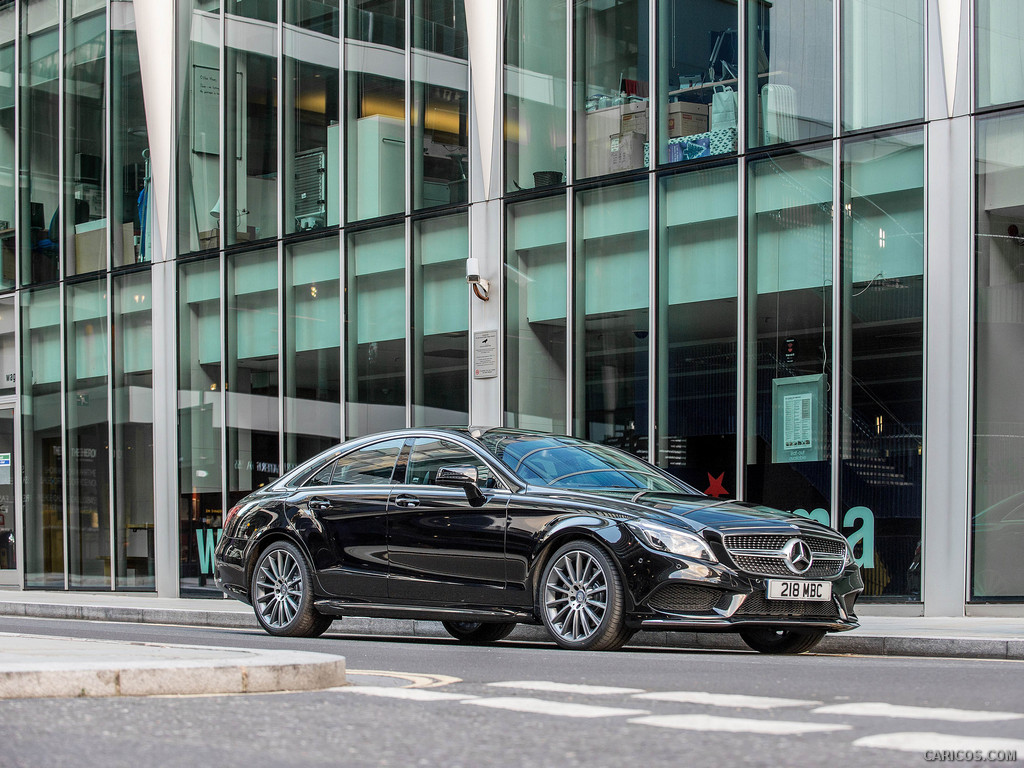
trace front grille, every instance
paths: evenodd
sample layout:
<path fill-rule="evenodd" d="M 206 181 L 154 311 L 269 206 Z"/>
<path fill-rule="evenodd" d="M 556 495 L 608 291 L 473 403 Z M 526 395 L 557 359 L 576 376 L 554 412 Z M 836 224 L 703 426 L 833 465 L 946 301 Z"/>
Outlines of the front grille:
<path fill-rule="evenodd" d="M 734 616 L 757 616 L 788 617 L 829 618 L 839 618 L 838 609 L 834 602 L 775 600 L 768 600 L 764 593 L 753 593 L 746 598 Z"/>
<path fill-rule="evenodd" d="M 813 561 L 809 570 L 798 576 L 809 579 L 830 579 L 839 575 L 843 568 L 843 559 L 847 545 L 842 539 L 822 536 L 797 536 L 782 534 L 763 534 L 759 535 L 729 535 L 724 537 L 724 544 L 735 564 L 741 570 L 755 575 L 790 577 L 795 575 L 787 566 L 782 550 L 792 538 L 801 538 L 811 550 Z"/>
<path fill-rule="evenodd" d="M 778 558 L 738 555 L 733 555 L 733 559 L 738 567 L 742 570 L 751 573 L 769 576 L 775 576 L 792 578 L 796 576 L 786 565 L 784 559 Z M 842 561 L 833 561 L 814 561 L 806 573 L 798 575 L 803 579 L 827 579 L 836 577 L 842 570 Z"/>
<path fill-rule="evenodd" d="M 706 612 L 711 610 L 719 601 L 722 595 L 722 591 L 708 587 L 676 584 L 664 586 L 655 593 L 649 601 L 650 608 L 658 611 L 676 613 Z"/>

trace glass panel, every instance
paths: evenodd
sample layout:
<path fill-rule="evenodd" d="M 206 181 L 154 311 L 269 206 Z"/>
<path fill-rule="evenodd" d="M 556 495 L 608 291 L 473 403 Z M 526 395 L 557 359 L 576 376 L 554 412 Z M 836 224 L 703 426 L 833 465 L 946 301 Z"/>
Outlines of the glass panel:
<path fill-rule="evenodd" d="M 15 209 L 16 189 L 14 161 L 17 125 L 15 120 L 16 70 L 14 41 L 17 30 L 15 13 L 17 5 L 12 3 L 0 9 L 0 289 L 13 288 L 15 284 L 16 245 L 15 240 Z"/>
<path fill-rule="evenodd" d="M 977 121 L 977 284 L 975 463 L 974 469 L 972 591 L 973 598 L 1024 598 L 1024 569 L 1020 568 L 1024 531 L 1024 419 L 1019 404 L 1024 361 L 1022 301 L 1024 297 L 1024 237 L 1020 229 L 1024 195 L 1024 115 L 1018 114 Z"/>
<path fill-rule="evenodd" d="M 347 16 L 346 37 L 352 39 L 405 50 L 405 0 L 347 0 Z"/>
<path fill-rule="evenodd" d="M 286 233 L 312 230 L 339 224 L 340 159 L 339 88 L 339 43 L 336 37 L 285 27 L 284 94 L 285 111 L 283 152 L 285 168 L 284 202 L 285 208 L 284 227 Z"/>
<path fill-rule="evenodd" d="M 413 73 L 411 114 L 412 138 L 413 210 L 420 210 L 442 205 L 467 202 L 468 198 L 469 160 L 468 143 L 468 91 L 469 87 L 468 48 L 464 3 L 457 0 L 413 0 L 413 48 L 431 53 L 413 53 L 412 69 Z"/>
<path fill-rule="evenodd" d="M 468 65 L 450 62 L 443 66 L 425 56 L 414 54 L 414 76 L 418 78 L 412 85 L 412 138 L 413 208 L 417 210 L 467 201 L 469 168 L 468 149 Z"/>
<path fill-rule="evenodd" d="M 731 165 L 662 178 L 659 188 L 658 371 L 658 424 L 660 428 L 656 457 L 658 465 L 702 490 L 718 496 L 736 495 L 737 333 L 738 184 L 736 167 Z"/>
<path fill-rule="evenodd" d="M 113 369 L 114 509 L 117 552 L 115 587 L 120 590 L 154 590 L 154 531 L 152 329 L 152 292 L 149 271 L 113 277 L 114 365 Z"/>
<path fill-rule="evenodd" d="M 982 107 L 1024 100 L 1024 58 L 1020 55 L 1024 45 L 1024 6 L 1017 0 L 977 0 L 977 106 Z"/>
<path fill-rule="evenodd" d="M 111 574 L 111 531 L 109 490 L 108 379 L 107 282 L 102 280 L 68 286 L 66 300 L 67 512 L 70 587 L 77 588 L 109 589 Z"/>
<path fill-rule="evenodd" d="M 228 0 L 225 4 L 225 13 L 234 15 L 273 23 L 277 21 L 277 0 Z"/>
<path fill-rule="evenodd" d="M 222 460 L 221 436 L 224 400 L 221 391 L 221 348 L 220 297 L 222 292 L 218 259 L 181 264 L 178 271 L 178 435 L 179 493 L 180 585 L 183 595 L 205 587 L 208 594 L 220 594 L 213 584 L 212 554 L 222 526 Z"/>
<path fill-rule="evenodd" d="M 833 135 L 833 0 L 774 0 L 768 3 L 757 0 L 748 0 L 748 71 L 757 74 L 756 81 L 750 77 L 746 94 L 749 146 L 760 146 Z"/>
<path fill-rule="evenodd" d="M 373 444 L 352 452 L 341 458 L 333 465 L 334 471 L 331 484 L 363 484 L 386 485 L 391 483 L 396 460 L 405 444 L 405 438 Z"/>
<path fill-rule="evenodd" d="M 286 247 L 285 267 L 285 352 L 283 356 L 285 397 L 285 471 L 341 441 L 340 294 L 340 257 L 338 236 Z"/>
<path fill-rule="evenodd" d="M 14 474 L 14 468 L 16 464 L 14 432 L 17 426 L 15 410 L 13 406 L 0 407 L 0 571 L 15 571 L 17 567 L 17 549 L 15 535 L 16 492 Z"/>
<path fill-rule="evenodd" d="M 509 0 L 506 12 L 505 45 L 505 191 L 544 187 L 563 183 L 566 164 L 566 76 L 567 0 Z"/>
<path fill-rule="evenodd" d="M 842 4 L 843 20 L 843 101 L 842 126 L 844 130 L 853 130 L 924 118 L 924 0 L 845 0 Z"/>
<path fill-rule="evenodd" d="M 865 596 L 920 596 L 920 550 L 922 515 L 922 463 L 923 373 L 924 151 L 921 131 L 903 135 L 845 145 L 843 159 L 842 323 L 840 473 L 839 524 L 853 546 L 857 562 L 864 568 Z"/>
<path fill-rule="evenodd" d="M 648 231 L 649 209 L 647 182 L 603 188 L 580 193 L 577 198 L 576 257 L 574 288 L 576 295 L 576 409 L 573 434 L 598 442 L 609 444 L 646 457 L 648 446 L 649 252 Z"/>
<path fill-rule="evenodd" d="M 575 42 L 574 107 L 576 114 L 575 157 L 577 178 L 584 178 L 648 167 L 645 159 L 648 130 L 649 63 L 648 0 L 578 0 L 574 5 Z"/>
<path fill-rule="evenodd" d="M 147 124 L 133 6 L 130 2 L 116 2 L 111 4 L 112 40 L 111 74 L 112 90 L 111 201 L 113 219 L 117 224 L 111 232 L 113 266 L 119 266 L 152 260 L 152 237 L 154 224 L 151 205 L 152 183 Z"/>
<path fill-rule="evenodd" d="M 23 464 L 23 491 L 25 586 L 62 589 L 64 585 L 62 426 L 60 307 L 59 289 L 55 287 L 35 292 L 22 292 L 21 333 L 22 342 L 21 363 L 21 392 Z"/>
<path fill-rule="evenodd" d="M 567 431 L 566 407 L 567 367 L 566 330 L 567 264 L 566 241 L 566 196 L 560 195 L 509 206 L 507 220 L 506 287 L 507 334 L 506 357 L 506 426 L 534 429 L 561 434 Z"/>
<path fill-rule="evenodd" d="M 107 166 L 105 136 L 107 120 L 106 105 L 106 20 L 103 11 L 85 16 L 72 13 L 72 6 L 68 5 L 68 18 L 65 30 L 65 94 L 64 131 L 65 151 L 64 246 L 66 275 L 78 274 L 107 269 L 108 222 L 106 206 Z"/>
<path fill-rule="evenodd" d="M 179 254 L 220 247 L 219 219 L 221 208 L 219 165 L 221 146 L 221 109 L 220 105 L 221 75 L 219 55 L 221 32 L 218 4 L 192 0 L 190 12 L 179 14 L 183 21 L 178 30 L 178 55 L 183 60 L 184 79 L 179 84 L 181 99 L 177 109 L 178 119 L 177 177 L 178 197 L 177 211 Z"/>
<path fill-rule="evenodd" d="M 811 515 L 830 524 L 831 494 L 831 424 L 833 243 L 832 232 L 832 148 L 797 154 L 773 156 L 750 165 L 748 223 L 747 399 L 746 475 L 748 500 Z"/>
<path fill-rule="evenodd" d="M 21 221 L 22 236 L 19 243 L 22 256 L 21 280 L 23 284 L 57 280 L 59 275 L 58 257 L 61 228 L 59 214 L 61 203 L 59 184 L 60 152 L 60 98 L 59 81 L 61 62 L 58 50 L 59 32 L 58 0 L 38 0 L 23 6 L 21 17 L 21 70 L 22 74 L 20 127 Z"/>
<path fill-rule="evenodd" d="M 464 0 L 413 0 L 413 47 L 455 58 L 468 59 L 468 46 Z"/>
<path fill-rule="evenodd" d="M 413 367 L 413 423 L 417 426 L 445 424 L 464 424 L 468 422 L 469 384 L 469 292 L 465 279 L 465 261 L 468 256 L 468 215 L 458 215 L 417 222 L 414 226 L 412 297 Z"/>
<path fill-rule="evenodd" d="M 341 14 L 340 0 L 284 0 L 284 21 L 289 24 L 336 38 L 339 36 Z"/>
<path fill-rule="evenodd" d="M 718 0 L 694 0 L 684 3 L 673 0 L 660 0 L 659 11 L 658 36 L 659 164 L 674 163 L 695 158 L 736 152 L 737 130 L 740 109 L 737 83 L 739 38 L 738 3 Z"/>
<path fill-rule="evenodd" d="M 384 430 L 404 427 L 406 423 L 406 349 L 405 226 L 399 225 L 350 235 L 347 248 L 346 323 L 347 382 L 346 395 L 346 433 L 349 438 Z"/>
<path fill-rule="evenodd" d="M 278 399 L 279 395 L 278 264 L 276 248 L 228 257 L 227 265 L 227 354 L 225 388 L 227 395 L 228 504 L 232 504 L 245 495 L 279 476 L 279 422 Z"/>
<path fill-rule="evenodd" d="M 233 75 L 227 81 L 224 115 L 224 146 L 227 163 L 223 204 L 219 210 L 227 245 L 277 236 L 277 72 L 278 38 L 274 28 L 228 18 L 226 33 L 231 44 L 226 48 L 225 69 Z"/>
<path fill-rule="evenodd" d="M 406 191 L 405 148 L 405 53 L 401 50 L 349 40 L 346 44 L 347 89 L 346 94 L 347 156 L 347 216 L 350 221 L 374 218 L 404 212 Z M 374 30 L 389 17 L 374 17 Z"/>
<path fill-rule="evenodd" d="M 0 395 L 7 396 L 14 395 L 17 380 L 18 362 L 15 345 L 15 306 L 16 300 L 13 294 L 9 294 L 0 298 Z"/>

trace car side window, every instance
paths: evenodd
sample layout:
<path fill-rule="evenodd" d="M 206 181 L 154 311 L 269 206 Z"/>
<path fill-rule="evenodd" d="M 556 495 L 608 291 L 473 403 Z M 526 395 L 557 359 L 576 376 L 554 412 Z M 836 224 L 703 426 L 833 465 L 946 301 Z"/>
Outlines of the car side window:
<path fill-rule="evenodd" d="M 479 486 L 488 488 L 493 487 L 495 482 L 490 468 L 471 452 L 456 443 L 432 438 L 416 438 L 408 459 L 405 483 L 416 485 L 433 485 L 439 468 L 459 466 L 472 467 L 477 469 Z"/>
<path fill-rule="evenodd" d="M 335 462 L 332 461 L 322 468 L 313 474 L 305 484 L 307 486 L 325 486 L 330 485 L 335 466 Z"/>
<path fill-rule="evenodd" d="M 336 485 L 363 484 L 383 485 L 391 483 L 396 460 L 404 444 L 404 438 L 370 444 L 340 457 L 335 464 L 331 484 Z"/>

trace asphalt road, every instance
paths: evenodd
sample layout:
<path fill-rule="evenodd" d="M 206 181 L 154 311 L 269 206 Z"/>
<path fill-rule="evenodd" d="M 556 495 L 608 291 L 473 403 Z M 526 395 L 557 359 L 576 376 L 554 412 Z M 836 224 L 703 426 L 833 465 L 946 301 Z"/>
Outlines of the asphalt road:
<path fill-rule="evenodd" d="M 252 631 L 131 624 L 0 618 L 0 631 L 153 642 L 308 650 L 345 655 L 353 687 L 316 693 L 131 699 L 17 700 L 0 702 L 0 766 L 268 766 L 272 765 L 461 766 L 780 766 L 855 765 L 862 768 L 948 762 L 962 763 L 976 751 L 988 759 L 1016 749 L 1017 762 L 991 761 L 987 764 L 1024 764 L 1024 662 L 812 655 L 775 657 L 746 653 L 643 648 L 612 653 L 568 652 L 547 644 L 503 643 L 488 647 L 467 647 L 448 640 L 345 636 L 343 621 L 317 640 L 283 640 Z"/>

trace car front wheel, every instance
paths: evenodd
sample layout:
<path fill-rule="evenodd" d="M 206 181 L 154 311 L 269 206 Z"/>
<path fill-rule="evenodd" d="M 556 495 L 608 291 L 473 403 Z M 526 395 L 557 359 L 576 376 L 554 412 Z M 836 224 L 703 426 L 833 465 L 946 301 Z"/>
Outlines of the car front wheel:
<path fill-rule="evenodd" d="M 617 569 L 611 559 L 602 548 L 587 540 L 578 540 L 565 545 L 555 552 L 544 569 L 540 589 L 540 612 L 543 622 L 557 644 L 564 648 L 578 650 L 614 650 L 620 648 L 634 633 L 626 627 L 623 588 Z"/>
<path fill-rule="evenodd" d="M 822 630 L 811 629 L 801 630 L 787 630 L 757 627 L 741 630 L 739 634 L 745 643 L 754 650 L 766 654 L 799 654 L 810 650 L 819 643 L 826 633 Z"/>
<path fill-rule="evenodd" d="M 331 626 L 332 618 L 318 613 L 313 606 L 312 576 L 304 556 L 295 545 L 287 541 L 277 541 L 270 544 L 260 556 L 253 571 L 250 593 L 257 620 L 264 630 L 272 635 L 294 637 L 315 637 L 323 634 Z"/>

